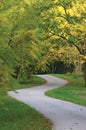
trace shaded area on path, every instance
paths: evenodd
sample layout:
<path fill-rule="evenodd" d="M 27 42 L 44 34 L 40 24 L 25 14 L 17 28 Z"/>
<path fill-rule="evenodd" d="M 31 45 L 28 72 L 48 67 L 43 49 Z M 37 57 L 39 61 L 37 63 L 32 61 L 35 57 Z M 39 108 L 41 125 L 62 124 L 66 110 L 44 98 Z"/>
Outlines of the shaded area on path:
<path fill-rule="evenodd" d="M 18 93 L 16 93 L 13 91 L 8 92 L 9 95 L 15 98 L 20 101 L 21 101 L 34 108 L 41 113 L 46 117 L 51 120 L 54 125 L 53 128 L 53 130 L 86 130 L 86 107 L 74 104 L 69 102 L 56 99 L 47 96 L 43 93 L 46 92 L 48 90 L 55 89 L 53 88 L 61 87 L 67 83 L 68 82 L 62 79 L 47 75 L 37 75 L 47 80 L 47 83 L 40 85 L 36 87 L 30 88 L 25 89 L 17 90 Z"/>

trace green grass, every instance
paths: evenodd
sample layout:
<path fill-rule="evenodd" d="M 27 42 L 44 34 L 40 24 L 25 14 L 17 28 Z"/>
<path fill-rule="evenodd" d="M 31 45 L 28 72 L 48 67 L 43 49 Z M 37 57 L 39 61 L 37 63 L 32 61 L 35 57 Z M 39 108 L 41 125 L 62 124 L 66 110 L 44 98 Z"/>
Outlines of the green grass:
<path fill-rule="evenodd" d="M 43 116 L 36 111 L 30 107 L 20 102 L 19 102 L 12 98 L 7 95 L 7 91 L 10 90 L 18 89 L 22 88 L 31 87 L 35 85 L 37 85 L 45 82 L 45 80 L 44 80 L 39 77 L 33 76 L 30 80 L 29 82 L 25 82 L 25 83 L 21 81 L 22 82 L 18 81 L 18 82 L 12 79 L 11 80 L 10 82 L 12 86 L 10 87 L 8 87 L 0 88 L 0 130 L 50 130 L 52 126 L 49 120 L 44 118 Z"/>
<path fill-rule="evenodd" d="M 55 74 L 57 75 L 52 75 L 54 76 L 62 78 L 68 80 L 68 84 L 63 87 L 48 91 L 48 92 L 45 93 L 49 96 L 63 100 L 69 101 L 74 103 L 86 106 L 86 88 L 84 84 L 83 77 L 82 79 L 82 74 L 60 74 L 62 75 L 58 74 L 59 75 Z"/>
<path fill-rule="evenodd" d="M 10 85 L 11 87 L 7 88 L 13 90 L 25 88 L 33 87 L 38 85 L 41 84 L 45 83 L 46 81 L 40 77 L 34 75 L 33 74 L 29 80 L 18 80 L 17 83 L 15 79 L 11 79 L 10 81 Z"/>

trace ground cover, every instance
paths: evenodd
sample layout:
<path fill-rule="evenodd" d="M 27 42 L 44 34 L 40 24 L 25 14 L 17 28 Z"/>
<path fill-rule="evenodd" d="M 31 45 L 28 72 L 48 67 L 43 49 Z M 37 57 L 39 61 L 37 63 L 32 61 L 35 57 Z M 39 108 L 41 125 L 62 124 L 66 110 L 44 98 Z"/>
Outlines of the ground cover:
<path fill-rule="evenodd" d="M 33 109 L 22 103 L 17 101 L 14 99 L 8 96 L 7 93 L 8 90 L 13 90 L 22 88 L 31 87 L 35 85 L 37 85 L 45 82 L 45 80 L 43 80 L 43 79 L 39 77 L 33 76 L 29 81 L 29 82 L 20 81 L 16 81 L 12 79 L 11 79 L 10 83 L 10 87 L 0 87 L 0 130 L 50 130 L 52 126 L 49 120 L 45 119 L 43 116 Z"/>
<path fill-rule="evenodd" d="M 86 106 L 86 88 L 84 84 L 83 77 L 82 79 L 82 74 L 54 74 L 52 75 L 58 77 L 68 80 L 68 84 L 63 87 L 52 90 L 46 92 L 47 95 L 49 96 L 63 100 L 69 101 L 74 103 Z"/>

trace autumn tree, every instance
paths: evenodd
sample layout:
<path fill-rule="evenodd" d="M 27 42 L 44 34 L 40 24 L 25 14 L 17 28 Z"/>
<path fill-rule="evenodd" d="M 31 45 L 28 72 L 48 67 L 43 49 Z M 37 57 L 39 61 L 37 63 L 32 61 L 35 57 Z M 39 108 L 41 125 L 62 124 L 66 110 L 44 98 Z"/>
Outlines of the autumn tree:
<path fill-rule="evenodd" d="M 37 12 L 37 16 L 40 29 L 41 28 L 42 28 L 46 39 L 51 39 L 51 41 L 53 44 L 52 39 L 53 39 L 55 45 L 56 43 L 58 47 L 60 43 L 63 47 L 63 45 L 68 43 L 71 46 L 75 46 L 79 53 L 78 54 L 78 55 L 82 55 L 83 60 L 84 59 L 83 65 L 84 79 L 86 84 L 86 59 L 85 61 L 86 53 L 86 2 L 83 0 L 77 0 L 79 1 L 71 0 L 54 0 L 56 1 L 50 0 L 51 1 L 40 0 L 40 2 L 36 1 L 33 8 Z M 79 59 L 78 62 L 80 62 Z M 55 41 L 54 39 L 55 37 Z"/>

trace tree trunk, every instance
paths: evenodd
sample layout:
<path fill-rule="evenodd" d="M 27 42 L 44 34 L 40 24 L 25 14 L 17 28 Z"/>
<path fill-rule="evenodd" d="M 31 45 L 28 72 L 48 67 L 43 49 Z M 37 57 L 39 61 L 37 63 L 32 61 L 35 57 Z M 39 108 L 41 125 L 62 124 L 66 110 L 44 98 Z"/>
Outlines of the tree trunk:
<path fill-rule="evenodd" d="M 83 76 L 85 84 L 86 87 L 86 62 L 84 62 L 82 68 L 83 72 Z"/>
<path fill-rule="evenodd" d="M 0 84 L 2 82 L 2 78 L 3 76 L 1 72 L 0 77 Z"/>

